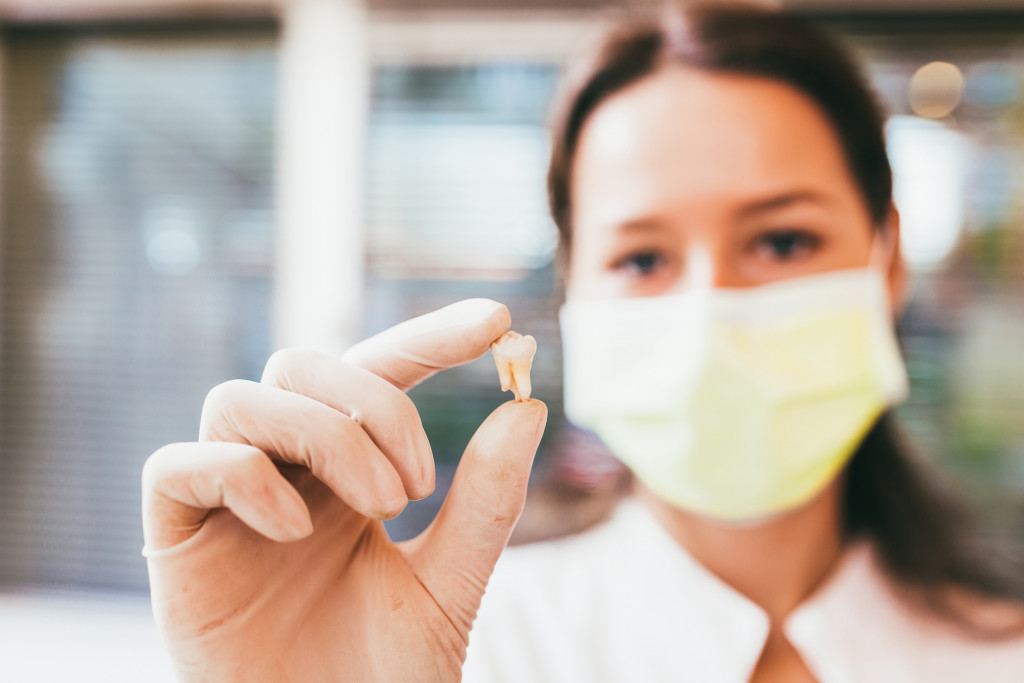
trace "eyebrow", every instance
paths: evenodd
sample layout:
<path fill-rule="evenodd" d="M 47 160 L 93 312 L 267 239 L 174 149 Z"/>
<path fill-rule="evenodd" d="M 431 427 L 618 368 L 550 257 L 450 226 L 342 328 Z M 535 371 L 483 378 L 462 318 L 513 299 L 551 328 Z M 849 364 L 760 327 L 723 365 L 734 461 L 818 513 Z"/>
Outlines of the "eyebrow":
<path fill-rule="evenodd" d="M 831 205 L 835 201 L 824 193 L 811 189 L 791 191 L 747 202 L 738 208 L 735 213 L 737 218 L 748 218 L 761 214 L 786 208 L 795 204 L 810 203 L 825 206 Z M 650 232 L 659 232 L 663 227 L 663 223 L 656 217 L 642 217 L 609 223 L 608 227 L 619 234 Z"/>
<path fill-rule="evenodd" d="M 832 203 L 831 198 L 820 192 L 813 190 L 799 190 L 772 196 L 747 203 L 736 211 L 738 217 L 749 217 L 755 215 L 785 208 L 794 204 L 807 203 L 822 205 L 828 205 Z"/>
<path fill-rule="evenodd" d="M 631 219 L 620 222 L 611 223 L 609 227 L 613 230 L 618 233 L 647 232 L 657 232 L 661 230 L 662 226 L 658 219 L 641 218 L 637 219 Z"/>

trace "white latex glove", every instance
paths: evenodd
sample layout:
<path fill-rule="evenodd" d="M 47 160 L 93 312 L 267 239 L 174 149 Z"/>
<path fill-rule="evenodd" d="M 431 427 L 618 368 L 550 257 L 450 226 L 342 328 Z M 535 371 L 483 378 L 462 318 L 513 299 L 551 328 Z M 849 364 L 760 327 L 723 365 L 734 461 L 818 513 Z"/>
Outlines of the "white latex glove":
<path fill-rule="evenodd" d="M 199 443 L 172 444 L 152 454 L 143 471 L 143 520 L 153 605 L 159 629 L 180 676 L 184 681 L 414 682 L 459 681 L 469 632 L 488 579 L 522 509 L 529 472 L 546 422 L 547 406 L 536 400 L 501 404 L 480 426 L 464 453 L 452 487 L 435 522 L 416 539 L 395 545 L 388 539 L 379 519 L 394 517 L 410 499 L 426 497 L 434 487 L 433 458 L 416 409 L 403 391 L 438 371 L 479 357 L 510 325 L 508 309 L 492 300 L 467 300 L 404 323 L 355 346 L 340 359 L 293 349 L 273 355 L 260 382 L 231 381 L 214 388 L 203 407 Z"/>

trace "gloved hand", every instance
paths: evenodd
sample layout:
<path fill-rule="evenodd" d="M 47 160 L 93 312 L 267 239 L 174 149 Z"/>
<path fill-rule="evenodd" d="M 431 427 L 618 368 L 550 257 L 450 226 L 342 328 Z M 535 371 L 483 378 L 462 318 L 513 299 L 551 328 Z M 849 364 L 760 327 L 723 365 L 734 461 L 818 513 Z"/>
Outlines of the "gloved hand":
<path fill-rule="evenodd" d="M 340 360 L 312 352 L 289 350 L 272 355 L 260 383 L 232 380 L 213 389 L 204 404 L 198 443 L 172 444 L 152 454 L 143 471 L 143 520 L 153 605 L 158 627 L 180 677 L 185 681 L 410 682 L 459 681 L 469 632 L 490 573 L 522 509 L 529 472 L 546 420 L 546 405 L 536 400 L 503 403 L 482 423 L 465 451 L 452 487 L 435 522 L 417 538 L 397 545 L 389 540 L 379 520 L 397 515 L 409 500 L 428 496 L 434 485 L 433 458 L 416 409 L 403 391 L 438 371 L 479 357 L 511 325 L 507 308 L 490 300 L 467 300 L 404 323 L 353 347 Z"/>

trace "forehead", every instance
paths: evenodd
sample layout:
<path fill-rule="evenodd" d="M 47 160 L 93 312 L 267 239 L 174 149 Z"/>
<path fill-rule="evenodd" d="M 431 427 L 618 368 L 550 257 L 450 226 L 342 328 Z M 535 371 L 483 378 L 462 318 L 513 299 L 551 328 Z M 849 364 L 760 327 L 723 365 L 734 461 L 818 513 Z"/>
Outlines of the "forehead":
<path fill-rule="evenodd" d="M 581 132 L 573 168 L 574 226 L 588 221 L 595 212 L 603 221 L 630 220 L 638 214 L 678 208 L 727 210 L 731 204 L 797 191 L 808 191 L 860 205 L 859 195 L 845 161 L 840 144 L 826 117 L 811 99 L 790 85 L 765 78 L 702 71 L 682 66 L 668 66 L 611 96 L 590 115 Z"/>

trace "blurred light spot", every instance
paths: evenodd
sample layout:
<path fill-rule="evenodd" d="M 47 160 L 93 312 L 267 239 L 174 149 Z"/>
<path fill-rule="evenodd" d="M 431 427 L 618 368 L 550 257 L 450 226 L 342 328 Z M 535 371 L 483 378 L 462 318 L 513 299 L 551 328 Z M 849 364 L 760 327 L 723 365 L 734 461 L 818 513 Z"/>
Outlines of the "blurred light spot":
<path fill-rule="evenodd" d="M 1000 62 L 991 61 L 975 64 L 967 70 L 966 81 L 965 100 L 972 104 L 988 107 L 999 107 L 1014 103 L 1020 99 L 1020 85 L 1017 74 L 1011 65 Z"/>
<path fill-rule="evenodd" d="M 922 269 L 933 267 L 949 254 L 958 240 L 964 219 L 965 187 L 968 147 L 966 139 L 959 133 L 939 123 L 918 118 L 897 116 L 890 119 L 887 125 L 887 144 L 894 177 L 894 198 L 901 217 L 901 245 L 904 256 L 912 267 Z"/>
<path fill-rule="evenodd" d="M 144 234 L 148 235 L 146 250 L 147 259 L 150 265 L 156 272 L 173 275 L 183 275 L 192 272 L 199 264 L 201 251 L 195 236 L 195 225 L 188 211 L 181 207 L 161 207 L 148 211 L 144 223 Z"/>
<path fill-rule="evenodd" d="M 177 230 L 165 230 L 154 235 L 150 240 L 147 246 L 147 257 L 152 268 L 160 273 L 182 275 L 193 271 L 199 263 L 200 252 L 199 247 L 195 239 L 191 234 Z"/>
<path fill-rule="evenodd" d="M 909 104 L 914 113 L 924 118 L 942 118 L 951 113 L 960 103 L 963 97 L 965 84 L 964 77 L 956 66 L 947 62 L 936 61 L 925 65 L 918 69 L 911 79 L 909 86 Z"/>

